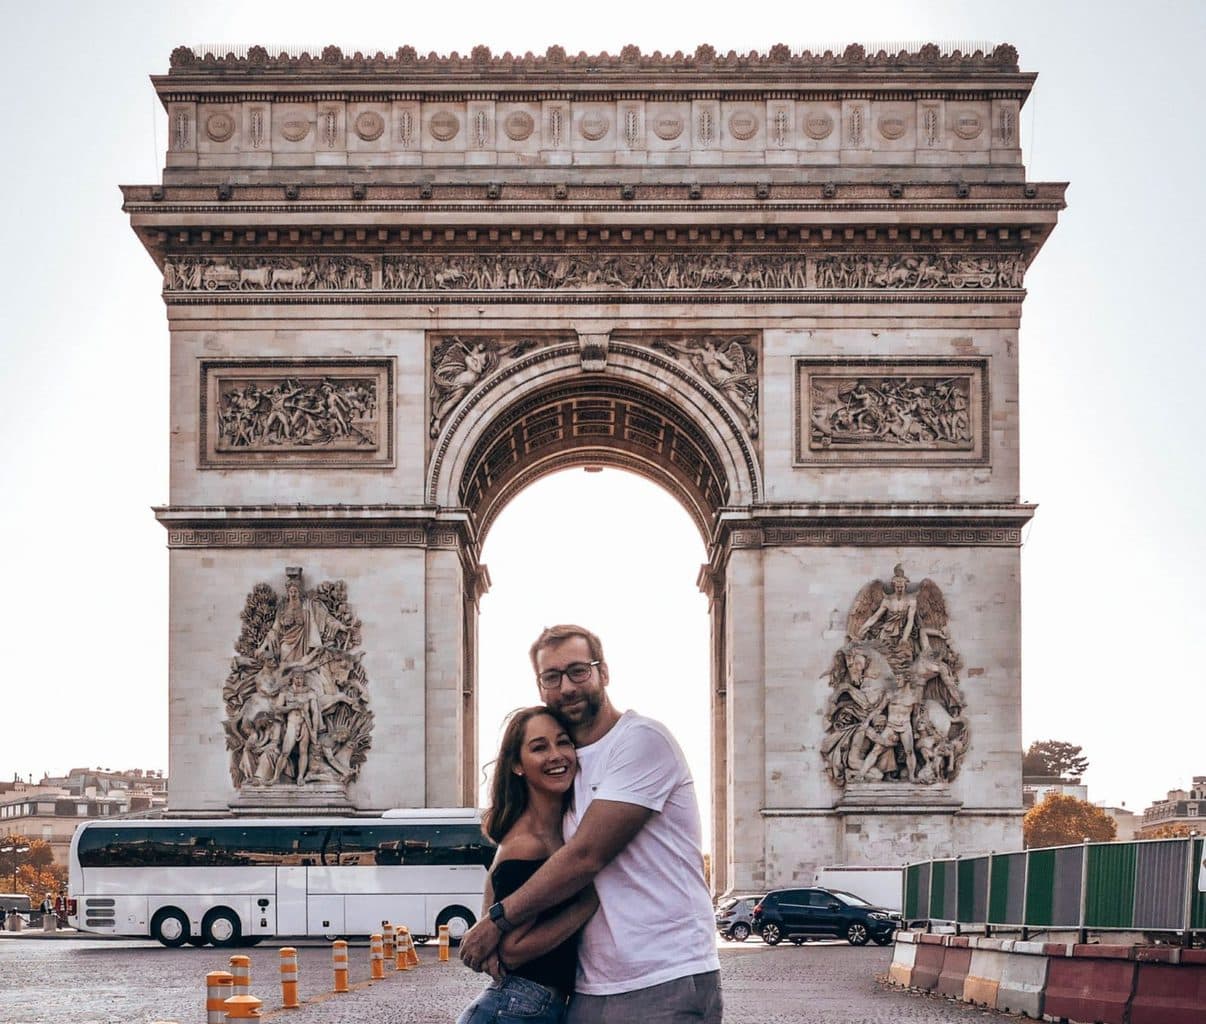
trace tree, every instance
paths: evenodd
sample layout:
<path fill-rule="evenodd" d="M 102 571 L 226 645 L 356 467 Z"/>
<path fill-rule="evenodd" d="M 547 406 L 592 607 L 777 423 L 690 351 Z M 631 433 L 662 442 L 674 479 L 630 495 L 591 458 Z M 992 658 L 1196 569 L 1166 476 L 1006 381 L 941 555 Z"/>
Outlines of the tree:
<path fill-rule="evenodd" d="M 1089 765 L 1088 759 L 1082 756 L 1082 747 L 1058 740 L 1046 740 L 1032 742 L 1023 759 L 1023 775 L 1027 776 L 1081 778 L 1087 770 Z"/>
<path fill-rule="evenodd" d="M 0 888 L 28 895 L 36 906 L 48 892 L 55 893 L 66 888 L 67 876 L 66 869 L 54 864 L 53 851 L 45 841 L 12 833 L 0 839 Z"/>
<path fill-rule="evenodd" d="M 1106 842 L 1116 839 L 1117 823 L 1099 807 L 1074 797 L 1051 793 L 1045 800 L 1028 811 L 1023 820 L 1024 843 L 1027 848 L 1040 848 L 1078 843 L 1086 839 L 1095 842 Z"/>

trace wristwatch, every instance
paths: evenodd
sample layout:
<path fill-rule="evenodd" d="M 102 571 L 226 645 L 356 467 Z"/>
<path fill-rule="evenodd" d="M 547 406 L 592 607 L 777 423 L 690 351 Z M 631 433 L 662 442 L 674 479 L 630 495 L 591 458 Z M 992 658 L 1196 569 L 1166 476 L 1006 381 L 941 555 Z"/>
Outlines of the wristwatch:
<path fill-rule="evenodd" d="M 488 916 L 498 929 L 501 934 L 505 935 L 514 929 L 515 925 L 506 918 L 502 902 L 499 901 L 492 904 L 488 910 Z"/>

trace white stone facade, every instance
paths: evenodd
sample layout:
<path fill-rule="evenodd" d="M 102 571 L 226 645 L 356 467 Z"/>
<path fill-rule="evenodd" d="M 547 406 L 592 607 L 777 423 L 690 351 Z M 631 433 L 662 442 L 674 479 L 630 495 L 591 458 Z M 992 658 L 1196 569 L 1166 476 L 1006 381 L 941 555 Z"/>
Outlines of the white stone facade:
<path fill-rule="evenodd" d="M 498 508 L 535 476 L 582 460 L 636 469 L 668 488 L 688 507 L 710 546 L 701 584 L 712 600 L 716 887 L 749 890 L 810 879 L 817 864 L 888 862 L 1014 846 L 1021 839 L 1019 537 L 1034 509 L 1018 502 L 1017 353 L 1023 274 L 1063 208 L 1063 186 L 1025 183 L 1016 115 L 1033 81 L 1006 47 L 984 58 L 925 51 L 891 60 L 850 51 L 831 60 L 780 53 L 753 60 L 615 57 L 589 85 L 582 59 L 431 58 L 210 58 L 181 50 L 157 85 L 173 134 L 162 185 L 125 189 L 132 224 L 163 269 L 172 351 L 171 495 L 159 512 L 171 552 L 171 806 L 176 813 L 235 811 L 223 687 L 249 591 L 262 582 L 281 590 L 287 567 L 301 567 L 306 586 L 342 579 L 359 628 L 373 740 L 345 798 L 353 810 L 472 802 L 475 776 L 476 599 L 489 582 L 476 554 Z M 830 670 L 859 590 L 899 565 L 943 594 L 969 741 L 947 783 L 832 781 L 823 755 Z M 895 423 L 850 399 L 845 409 L 816 406 L 825 394 L 853 395 L 869 381 L 897 394 Z"/>

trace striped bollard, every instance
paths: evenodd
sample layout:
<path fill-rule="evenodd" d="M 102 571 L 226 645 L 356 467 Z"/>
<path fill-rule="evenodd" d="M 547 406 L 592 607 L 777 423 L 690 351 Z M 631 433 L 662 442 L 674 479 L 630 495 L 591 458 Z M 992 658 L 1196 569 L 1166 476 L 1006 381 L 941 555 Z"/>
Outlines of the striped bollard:
<path fill-rule="evenodd" d="M 413 938 L 410 933 L 408 928 L 404 926 L 402 930 L 404 934 L 406 946 L 406 955 L 407 961 L 410 967 L 419 967 L 419 961 Z"/>
<path fill-rule="evenodd" d="M 250 978 L 251 958 L 246 955 L 231 955 L 230 960 L 230 966 L 234 981 L 234 988 L 230 995 L 250 995 Z"/>
<path fill-rule="evenodd" d="M 438 929 L 438 943 L 439 951 L 438 958 L 440 962 L 448 962 L 450 958 L 450 937 L 448 925 L 440 925 Z"/>
<path fill-rule="evenodd" d="M 280 975 L 282 995 L 282 1004 L 284 1008 L 299 1008 L 301 1004 L 298 999 L 298 959 L 296 947 L 282 947 L 280 951 Z"/>
<path fill-rule="evenodd" d="M 406 971 L 410 970 L 410 963 L 407 949 L 408 933 L 408 929 L 404 926 L 398 926 L 396 941 L 396 953 L 394 966 L 396 971 Z"/>
<path fill-rule="evenodd" d="M 262 1001 L 256 997 L 248 995 L 244 996 L 233 996 L 227 999 L 225 1005 L 225 1022 L 244 1020 L 258 1020 L 262 1015 Z"/>
<path fill-rule="evenodd" d="M 349 962 L 348 945 L 345 940 L 335 940 L 332 946 L 332 959 L 334 974 L 334 993 L 349 993 L 348 978 Z"/>
<path fill-rule="evenodd" d="M 382 921 L 383 945 L 383 950 L 384 966 L 393 969 L 395 957 L 395 930 L 393 924 L 387 921 Z"/>
<path fill-rule="evenodd" d="M 385 976 L 383 961 L 383 937 L 379 934 L 373 934 L 370 940 L 371 980 L 383 980 Z"/>
<path fill-rule="evenodd" d="M 224 971 L 206 973 L 206 1024 L 224 1024 L 225 1018 L 225 1002 L 233 993 L 232 987 L 234 980 L 231 973 Z"/>

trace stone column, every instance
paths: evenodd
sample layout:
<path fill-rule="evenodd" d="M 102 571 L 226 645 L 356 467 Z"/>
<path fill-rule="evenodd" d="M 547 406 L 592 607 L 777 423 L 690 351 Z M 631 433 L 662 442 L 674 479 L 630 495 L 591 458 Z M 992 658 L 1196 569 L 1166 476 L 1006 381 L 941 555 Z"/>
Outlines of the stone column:
<path fill-rule="evenodd" d="M 465 775 L 472 772 L 473 764 L 465 764 L 464 739 L 468 728 L 464 708 L 466 650 L 464 576 L 455 533 L 437 530 L 432 532 L 426 557 L 425 640 L 426 668 L 425 712 L 427 749 L 424 806 L 451 807 L 460 805 L 466 786 Z"/>
<path fill-rule="evenodd" d="M 727 695 L 726 759 L 728 764 L 730 803 L 726 821 L 728 861 L 732 870 L 728 886 L 743 890 L 756 890 L 765 884 L 764 826 L 761 812 L 765 804 L 765 777 L 767 770 L 765 740 L 766 715 L 765 696 L 764 594 L 763 560 L 758 531 L 741 531 L 733 533 L 725 577 L 724 645 L 726 658 L 724 683 Z"/>

